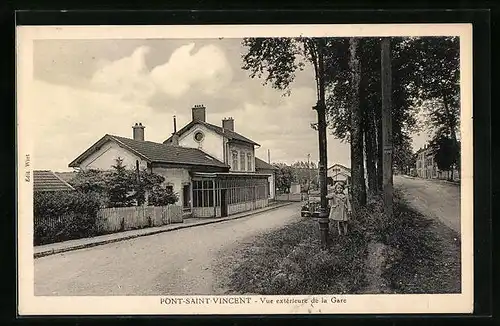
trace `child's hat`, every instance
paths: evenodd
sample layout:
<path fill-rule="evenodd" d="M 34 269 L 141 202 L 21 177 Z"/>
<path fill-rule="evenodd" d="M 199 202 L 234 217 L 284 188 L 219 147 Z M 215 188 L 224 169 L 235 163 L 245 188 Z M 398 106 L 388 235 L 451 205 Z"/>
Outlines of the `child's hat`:
<path fill-rule="evenodd" d="M 344 187 L 345 189 L 345 182 L 343 181 L 336 181 L 334 185 L 335 188 L 337 185 L 341 185 L 343 189 Z"/>

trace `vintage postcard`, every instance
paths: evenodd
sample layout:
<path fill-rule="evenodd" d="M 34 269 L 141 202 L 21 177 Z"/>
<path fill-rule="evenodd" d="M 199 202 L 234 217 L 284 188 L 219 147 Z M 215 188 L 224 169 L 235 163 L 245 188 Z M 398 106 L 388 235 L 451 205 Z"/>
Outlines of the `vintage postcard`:
<path fill-rule="evenodd" d="M 17 31 L 18 264 L 19 315 L 97 314 L 102 315 L 317 314 L 473 313 L 472 35 L 471 24 L 376 24 L 372 25 L 138 26 L 18 26 Z"/>

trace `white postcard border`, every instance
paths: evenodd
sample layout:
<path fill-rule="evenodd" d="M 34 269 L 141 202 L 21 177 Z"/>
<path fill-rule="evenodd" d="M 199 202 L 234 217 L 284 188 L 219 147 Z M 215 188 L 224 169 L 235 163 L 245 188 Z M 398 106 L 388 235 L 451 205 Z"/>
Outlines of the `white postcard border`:
<path fill-rule="evenodd" d="M 17 28 L 17 82 L 18 216 L 18 265 L 19 315 L 37 315 L 96 314 L 101 315 L 168 314 L 172 315 L 221 314 L 326 314 L 435 313 L 471 313 L 473 309 L 473 172 L 472 113 L 472 24 L 395 24 L 351 25 L 271 25 L 160 26 L 22 26 Z M 34 140 L 31 131 L 37 116 L 44 112 L 28 112 L 24 107 L 37 107 L 30 104 L 30 86 L 33 79 L 33 41 L 37 39 L 85 39 L 198 38 L 239 38 L 249 36 L 280 36 L 284 37 L 311 36 L 432 36 L 460 36 L 461 130 L 462 151 L 461 160 L 461 230 L 462 294 L 375 295 L 253 296 L 208 296 L 96 297 L 88 296 L 56 297 L 34 296 L 33 219 L 33 195 L 32 182 L 25 181 L 27 171 L 32 178 L 31 169 L 34 157 L 30 156 L 31 165 L 26 167 L 27 155 L 33 153 Z M 172 299 L 210 298 L 211 304 L 172 304 Z M 235 299 L 229 304 L 215 304 L 213 298 L 231 298 L 250 298 L 251 303 L 241 304 Z M 281 304 L 276 302 L 284 298 L 308 299 L 308 304 Z M 347 303 L 332 303 L 333 299 L 345 299 Z M 262 298 L 272 299 L 274 303 L 261 303 Z M 320 302 L 310 303 L 315 298 Z"/>

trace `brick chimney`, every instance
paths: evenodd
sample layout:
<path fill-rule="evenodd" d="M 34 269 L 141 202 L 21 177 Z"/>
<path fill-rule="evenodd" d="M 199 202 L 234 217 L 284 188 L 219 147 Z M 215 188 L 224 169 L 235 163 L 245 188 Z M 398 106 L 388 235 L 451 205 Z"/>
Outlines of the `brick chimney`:
<path fill-rule="evenodd" d="M 175 134 L 172 135 L 171 141 L 171 145 L 174 146 L 179 146 L 179 135 L 175 133 Z"/>
<path fill-rule="evenodd" d="M 144 135 L 144 131 L 145 127 L 141 124 L 143 123 L 134 123 L 136 124 L 132 127 L 133 129 L 133 139 L 139 141 L 143 141 L 145 140 Z"/>
<path fill-rule="evenodd" d="M 206 109 L 204 105 L 195 105 L 192 109 L 192 118 L 193 122 L 195 120 L 199 121 L 206 122 Z"/>
<path fill-rule="evenodd" d="M 224 118 L 222 121 L 222 128 L 225 130 L 229 130 L 234 131 L 234 119 L 231 117 L 227 118 Z"/>

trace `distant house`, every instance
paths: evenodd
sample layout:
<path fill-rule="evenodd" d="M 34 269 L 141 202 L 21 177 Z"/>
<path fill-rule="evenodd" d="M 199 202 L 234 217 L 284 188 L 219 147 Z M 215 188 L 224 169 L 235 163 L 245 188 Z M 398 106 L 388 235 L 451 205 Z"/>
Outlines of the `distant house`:
<path fill-rule="evenodd" d="M 57 175 L 53 171 L 47 170 L 33 170 L 33 180 L 34 192 L 51 192 L 72 191 L 76 190 L 72 186 Z"/>
<path fill-rule="evenodd" d="M 340 164 L 334 164 L 334 165 L 327 169 L 327 177 L 329 185 L 333 185 L 336 181 L 342 181 L 346 183 L 346 185 L 350 185 L 351 183 L 351 170 L 348 168 Z"/>
<path fill-rule="evenodd" d="M 439 170 L 437 164 L 434 160 L 434 155 L 432 147 L 425 145 L 416 152 L 416 164 L 415 169 L 417 177 L 431 179 L 449 179 L 458 180 L 460 179 L 460 175 L 459 171 L 455 168 L 452 169 L 452 171 L 443 171 Z"/>
<path fill-rule="evenodd" d="M 424 147 L 419 149 L 416 153 L 417 158 L 416 159 L 416 172 L 418 177 L 423 178 L 437 178 L 437 166 L 434 161 L 434 156 L 432 152 L 432 148 L 426 145 Z"/>
<path fill-rule="evenodd" d="M 220 127 L 206 122 L 206 107 L 197 104 L 192 110 L 192 121 L 177 131 L 175 117 L 173 134 L 162 143 L 146 141 L 144 135 L 145 126 L 139 123 L 133 125 L 133 139 L 108 134 L 104 136 L 75 159 L 69 166 L 81 170 L 93 169 L 108 170 L 115 164 L 116 158 L 120 157 L 128 168 L 145 169 L 161 175 L 166 178 L 165 186 L 177 193 L 185 213 L 197 217 L 223 217 L 243 211 L 255 209 L 267 206 L 272 187 L 269 180 L 274 177 L 272 173 L 263 173 L 270 169 L 260 169 L 256 167 L 255 148 L 259 144 L 234 131 L 234 119 L 223 119 Z"/>

